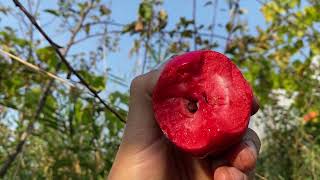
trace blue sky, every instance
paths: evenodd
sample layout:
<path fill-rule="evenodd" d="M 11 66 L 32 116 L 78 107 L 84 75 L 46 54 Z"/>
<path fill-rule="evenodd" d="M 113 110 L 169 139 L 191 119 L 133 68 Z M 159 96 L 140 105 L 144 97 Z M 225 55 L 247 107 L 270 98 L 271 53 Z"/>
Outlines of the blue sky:
<path fill-rule="evenodd" d="M 129 57 L 129 52 L 133 43 L 133 38 L 127 35 L 122 35 L 120 38 L 119 50 L 116 52 L 108 53 L 104 62 L 103 68 L 111 68 L 111 72 L 126 79 L 126 84 L 129 84 L 132 78 L 137 74 L 133 72 L 132 68 L 135 64 L 137 59 L 141 59 L 141 57 Z M 140 0 L 105 0 L 106 3 L 112 11 L 111 19 L 115 21 L 124 24 L 134 21 L 137 17 L 137 11 L 139 6 Z M 173 26 L 178 21 L 181 16 L 184 16 L 188 18 L 192 18 L 192 0 L 164 0 L 163 8 L 169 13 L 169 28 Z M 243 17 L 248 21 L 249 27 L 249 31 L 254 34 L 255 28 L 258 25 L 264 28 L 265 22 L 260 11 L 260 4 L 255 0 L 240 0 L 240 7 L 246 9 L 247 13 Z M 212 21 L 212 12 L 213 8 L 211 6 L 203 7 L 207 0 L 198 0 L 197 9 L 197 22 L 201 24 L 210 24 Z M 228 12 L 220 10 L 222 9 L 227 9 L 226 0 L 218 0 L 218 7 L 219 11 L 217 15 L 217 24 L 222 24 L 222 27 L 217 26 L 215 30 L 215 34 L 226 35 L 224 24 L 228 18 Z M 55 39 L 60 45 L 64 45 L 68 37 L 68 34 L 57 34 L 54 27 L 58 24 L 54 23 L 52 25 L 45 29 L 49 35 Z M 97 43 L 94 39 L 83 43 L 79 46 L 72 49 L 72 53 L 85 49 L 89 49 Z M 43 9 L 56 7 L 56 0 L 41 1 L 41 8 Z M 13 24 L 18 27 L 18 23 L 16 19 L 10 16 L 6 19 L 2 19 L 1 24 Z M 125 92 L 128 89 L 112 84 L 108 84 L 109 88 L 108 92 L 118 89 Z M 41 25 L 50 20 L 47 16 L 42 14 L 40 21 Z M 10 6 L 10 7 L 15 8 L 12 1 L 2 1 L 1 4 Z M 21 0 L 22 4 L 26 5 L 27 0 Z M 35 36 L 40 37 L 37 31 Z M 224 41 L 218 41 L 222 43 Z"/>
<path fill-rule="evenodd" d="M 136 19 L 137 15 L 137 11 L 139 4 L 140 0 L 117 0 L 112 2 L 112 18 L 117 21 L 125 23 L 130 22 Z M 192 0 L 165 0 L 163 8 L 168 11 L 169 17 L 169 23 L 168 28 L 172 27 L 178 21 L 181 16 L 192 18 Z M 259 9 L 260 5 L 257 1 L 253 0 L 241 0 L 241 7 L 247 9 L 248 13 L 245 15 L 245 19 L 247 19 L 250 26 L 250 31 L 253 33 L 256 25 L 263 26 L 265 22 L 261 13 Z M 121 52 L 110 56 L 110 60 L 109 62 L 111 66 L 117 67 L 117 61 L 120 61 L 124 63 L 128 63 L 128 50 L 130 49 L 132 40 L 128 39 L 126 36 L 122 38 L 120 46 Z M 212 6 L 204 7 L 203 6 L 207 0 L 198 0 L 197 9 L 197 22 L 200 24 L 211 24 L 212 20 Z M 228 12 L 222 12 L 217 14 L 217 23 L 223 24 L 222 28 L 217 27 L 215 33 L 225 35 L 224 24 L 228 18 Z M 226 5 L 225 0 L 219 0 L 219 9 L 226 9 Z M 115 69 L 116 72 L 122 71 L 124 69 Z"/>
<path fill-rule="evenodd" d="M 128 53 L 131 47 L 132 43 L 132 39 L 126 36 L 122 36 L 120 46 L 121 52 L 110 54 L 109 57 L 108 63 L 113 69 L 114 73 L 122 72 L 126 72 L 130 71 L 130 65 L 133 65 L 134 59 L 130 60 L 128 58 Z M 137 15 L 137 11 L 139 4 L 140 0 L 117 0 L 112 2 L 112 18 L 117 21 L 124 23 L 131 22 L 136 19 Z M 178 21 L 181 16 L 192 18 L 192 0 L 165 0 L 163 8 L 168 11 L 169 17 L 169 23 L 168 28 L 172 27 Z M 247 9 L 248 13 L 244 16 L 248 21 L 250 31 L 254 32 L 256 26 L 258 25 L 264 27 L 265 22 L 261 13 L 259 9 L 260 5 L 257 1 L 253 0 L 242 0 L 240 7 Z M 212 6 L 203 7 L 206 1 L 207 0 L 198 0 L 197 9 L 197 22 L 200 24 L 211 24 L 212 20 Z M 217 27 L 214 33 L 225 35 L 224 24 L 228 18 L 228 12 L 219 11 L 217 18 L 217 24 L 223 24 L 223 27 Z M 219 9 L 227 9 L 226 5 L 225 0 L 219 0 Z M 119 66 L 118 63 L 123 64 L 127 64 L 127 67 Z"/>
<path fill-rule="evenodd" d="M 108 64 L 112 69 L 113 74 L 122 74 L 128 78 L 128 84 L 134 75 L 129 71 L 131 71 L 136 59 L 129 59 L 128 54 L 132 45 L 132 38 L 126 36 L 122 36 L 120 43 L 120 52 L 109 54 L 108 59 Z M 118 22 L 125 23 L 131 22 L 135 20 L 137 16 L 137 11 L 139 4 L 140 0 L 117 0 L 112 2 L 112 19 Z M 182 16 L 192 18 L 192 0 L 165 0 L 163 7 L 169 14 L 169 23 L 168 28 L 172 27 Z M 247 9 L 247 14 L 244 15 L 244 19 L 247 19 L 249 26 L 250 32 L 255 33 L 255 27 L 258 26 L 264 27 L 265 23 L 264 19 L 260 11 L 260 5 L 257 1 L 253 0 L 242 0 L 240 6 L 242 8 Z M 198 0 L 197 9 L 197 22 L 201 24 L 210 24 L 212 21 L 212 7 L 210 6 L 204 7 L 206 0 Z M 223 27 L 217 27 L 214 33 L 225 35 L 226 33 L 224 28 L 224 24 L 228 18 L 228 13 L 220 10 L 217 16 L 217 24 L 223 24 Z M 225 0 L 218 0 L 219 9 L 227 9 L 226 5 Z"/>

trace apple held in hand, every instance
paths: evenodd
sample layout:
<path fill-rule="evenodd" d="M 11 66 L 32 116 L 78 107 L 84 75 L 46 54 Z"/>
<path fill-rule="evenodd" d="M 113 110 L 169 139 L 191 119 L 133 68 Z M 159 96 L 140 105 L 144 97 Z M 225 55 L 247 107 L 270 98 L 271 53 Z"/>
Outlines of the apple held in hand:
<path fill-rule="evenodd" d="M 224 151 L 231 146 L 239 142 L 247 129 L 253 103 L 253 94 L 252 89 L 239 70 L 226 56 L 217 52 L 206 50 L 186 53 L 175 57 L 166 64 L 154 89 L 152 99 L 156 120 L 165 135 L 179 148 L 196 156 L 216 155 Z"/>

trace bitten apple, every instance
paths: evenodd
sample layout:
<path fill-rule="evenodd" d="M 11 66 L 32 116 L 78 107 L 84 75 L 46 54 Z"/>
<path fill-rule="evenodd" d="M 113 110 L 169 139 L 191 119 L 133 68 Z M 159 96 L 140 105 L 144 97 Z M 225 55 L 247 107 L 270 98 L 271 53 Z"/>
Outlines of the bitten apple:
<path fill-rule="evenodd" d="M 253 103 L 253 93 L 251 88 L 235 64 L 223 54 L 208 50 L 189 52 L 171 59 L 165 66 L 154 89 L 152 97 L 153 106 L 156 120 L 163 132 L 172 143 L 182 150 L 196 156 L 216 155 L 224 151 L 233 145 L 240 142 L 248 126 L 250 116 Z"/>

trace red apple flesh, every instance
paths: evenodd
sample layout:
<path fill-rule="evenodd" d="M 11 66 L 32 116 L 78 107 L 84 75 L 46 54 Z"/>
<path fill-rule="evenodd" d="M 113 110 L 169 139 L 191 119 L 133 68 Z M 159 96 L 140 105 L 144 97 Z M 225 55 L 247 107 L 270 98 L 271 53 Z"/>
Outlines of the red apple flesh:
<path fill-rule="evenodd" d="M 165 66 L 154 89 L 152 97 L 153 107 L 155 114 L 155 118 L 161 129 L 170 141 L 182 150 L 196 156 L 216 155 L 223 152 L 233 145 L 240 142 L 242 137 L 248 127 L 249 120 L 253 103 L 253 94 L 252 89 L 239 70 L 225 55 L 209 50 L 189 52 L 171 59 Z"/>

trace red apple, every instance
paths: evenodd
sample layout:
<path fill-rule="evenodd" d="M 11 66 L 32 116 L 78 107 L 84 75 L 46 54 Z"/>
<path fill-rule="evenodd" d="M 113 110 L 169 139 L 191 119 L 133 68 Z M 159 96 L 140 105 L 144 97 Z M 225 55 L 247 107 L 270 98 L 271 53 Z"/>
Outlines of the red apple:
<path fill-rule="evenodd" d="M 156 120 L 163 132 L 169 140 L 182 150 L 196 156 L 216 155 L 224 151 L 233 145 L 240 142 L 248 126 L 250 116 L 253 103 L 253 94 L 252 89 L 239 70 L 226 56 L 217 52 L 207 50 L 190 52 L 173 58 L 166 64 L 154 89 L 152 99 Z"/>

